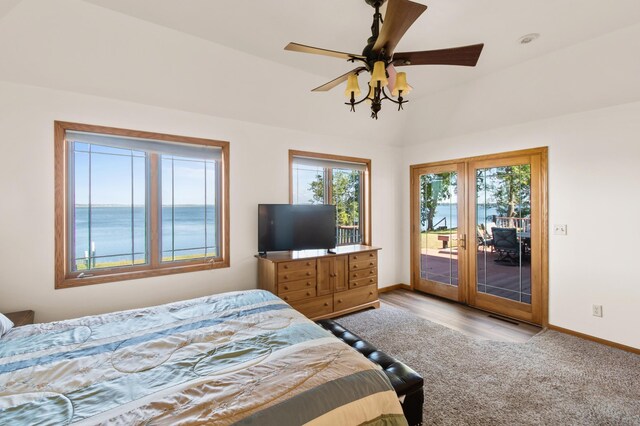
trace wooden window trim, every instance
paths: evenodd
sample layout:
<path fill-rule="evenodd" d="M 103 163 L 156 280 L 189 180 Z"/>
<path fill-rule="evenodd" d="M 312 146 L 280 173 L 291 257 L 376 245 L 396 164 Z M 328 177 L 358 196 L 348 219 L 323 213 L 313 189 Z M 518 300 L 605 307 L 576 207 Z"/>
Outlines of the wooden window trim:
<path fill-rule="evenodd" d="M 54 185 L 55 207 L 54 211 L 55 247 L 54 261 L 55 265 L 55 288 L 60 289 L 111 282 L 222 268 L 230 267 L 230 227 L 229 204 L 229 142 L 166 134 L 59 121 L 54 121 Z M 67 130 L 106 134 L 127 137 L 153 139 L 162 141 L 221 147 L 222 153 L 220 182 L 222 207 L 219 212 L 220 220 L 220 256 L 216 258 L 209 258 L 163 264 L 157 261 L 159 248 L 152 243 L 150 247 L 150 263 L 146 265 L 112 268 L 92 271 L 92 277 L 78 278 L 76 273 L 71 273 L 67 261 L 68 246 L 67 237 L 68 233 L 67 216 L 67 153 L 65 134 Z M 157 206 L 158 200 L 157 184 L 151 176 L 151 206 Z M 157 226 L 150 229 L 152 242 L 158 243 L 159 238 Z M 151 222 L 158 224 L 157 209 L 150 208 Z M 157 174 L 157 168 L 152 168 Z"/>
<path fill-rule="evenodd" d="M 361 212 L 363 222 L 363 232 L 362 245 L 372 246 L 372 231 L 371 208 L 372 203 L 371 188 L 371 175 L 372 171 L 370 159 L 313 152 L 294 150 L 289 150 L 289 203 L 293 205 L 293 161 L 294 157 L 304 157 L 358 163 L 366 165 L 366 170 L 363 174 L 363 186 L 361 193 L 363 208 Z M 329 194 L 329 199 L 331 199 L 331 194 Z"/>

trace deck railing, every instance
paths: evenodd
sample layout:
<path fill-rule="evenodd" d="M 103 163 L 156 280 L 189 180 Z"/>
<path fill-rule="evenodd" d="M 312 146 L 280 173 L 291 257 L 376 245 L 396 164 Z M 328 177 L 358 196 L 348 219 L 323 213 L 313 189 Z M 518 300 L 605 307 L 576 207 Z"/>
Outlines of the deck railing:
<path fill-rule="evenodd" d="M 361 235 L 359 226 L 337 226 L 337 245 L 342 245 L 357 244 L 361 243 Z"/>
<path fill-rule="evenodd" d="M 496 217 L 496 223 L 497 227 L 506 228 L 516 228 L 521 230 L 524 232 L 530 232 L 531 226 L 531 218 L 504 217 Z"/>

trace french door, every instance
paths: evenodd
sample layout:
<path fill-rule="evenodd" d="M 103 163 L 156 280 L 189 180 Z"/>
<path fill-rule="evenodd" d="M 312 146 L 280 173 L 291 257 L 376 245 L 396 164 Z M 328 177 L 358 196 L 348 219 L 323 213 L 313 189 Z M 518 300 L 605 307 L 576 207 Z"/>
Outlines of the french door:
<path fill-rule="evenodd" d="M 411 167 L 412 251 L 412 287 L 416 290 L 457 301 L 492 312 L 536 324 L 546 323 L 547 226 L 546 209 L 546 148 L 523 151 L 415 166 Z"/>

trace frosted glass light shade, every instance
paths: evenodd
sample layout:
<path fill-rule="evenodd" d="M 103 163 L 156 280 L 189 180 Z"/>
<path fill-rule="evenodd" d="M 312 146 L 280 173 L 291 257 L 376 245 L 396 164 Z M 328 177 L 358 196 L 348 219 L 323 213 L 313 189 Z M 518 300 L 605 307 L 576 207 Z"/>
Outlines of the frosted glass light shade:
<path fill-rule="evenodd" d="M 381 87 L 385 87 L 389 84 L 386 75 L 386 69 L 385 62 L 381 61 L 374 62 L 374 67 L 372 73 L 372 79 L 371 77 L 372 86 L 376 87 L 378 82 L 381 82 Z"/>
<path fill-rule="evenodd" d="M 348 98 L 351 98 L 352 92 L 355 97 L 359 97 L 361 95 L 361 91 L 359 87 L 358 78 L 358 77 L 355 73 L 348 76 L 347 85 L 345 92 L 345 96 Z"/>
<path fill-rule="evenodd" d="M 396 83 L 394 89 L 393 87 L 392 96 L 396 97 L 399 95 L 399 91 L 402 90 L 403 95 L 408 94 L 412 88 L 408 85 L 405 72 L 399 72 L 396 76 Z"/>

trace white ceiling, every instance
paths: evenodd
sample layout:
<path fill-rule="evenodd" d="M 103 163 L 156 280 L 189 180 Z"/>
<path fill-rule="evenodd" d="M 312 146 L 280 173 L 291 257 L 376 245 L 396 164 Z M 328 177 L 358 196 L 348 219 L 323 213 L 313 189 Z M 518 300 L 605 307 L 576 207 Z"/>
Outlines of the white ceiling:
<path fill-rule="evenodd" d="M 615 0 L 607 3 L 597 0 L 417 0 L 428 5 L 428 9 L 409 30 L 398 46 L 397 51 L 427 50 L 485 42 L 485 48 L 476 68 L 441 66 L 408 67 L 409 80 L 416 90 L 411 94 L 414 98 L 455 86 L 481 76 L 636 23 L 640 21 L 640 0 Z M 337 59 L 283 51 L 283 47 L 290 41 L 360 54 L 369 36 L 373 9 L 362 0 L 275 0 L 267 1 L 245 0 L 222 1 L 200 0 L 179 1 L 173 0 L 83 0 L 90 3 L 220 44 L 243 52 L 315 74 L 308 77 L 309 90 L 349 70 L 351 64 Z M 541 38 L 532 44 L 522 45 L 517 42 L 520 36 L 534 32 L 542 33 Z"/>

